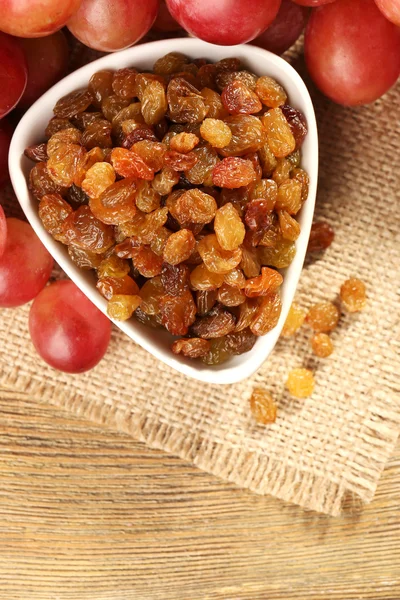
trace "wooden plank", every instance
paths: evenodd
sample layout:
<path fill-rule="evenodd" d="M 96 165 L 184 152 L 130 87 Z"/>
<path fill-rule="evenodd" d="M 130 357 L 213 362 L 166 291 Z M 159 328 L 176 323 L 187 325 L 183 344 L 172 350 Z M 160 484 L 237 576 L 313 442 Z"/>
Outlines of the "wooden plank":
<path fill-rule="evenodd" d="M 227 600 L 399 600 L 400 596 L 400 447 L 385 470 L 373 503 L 362 510 L 349 499 L 345 515 L 336 519 L 307 512 L 274 499 L 260 497 L 223 483 L 176 458 L 150 449 L 126 436 L 93 425 L 55 408 L 37 403 L 24 395 L 0 391 L 0 598 L 6 600 L 204 600 L 208 599 Z"/>

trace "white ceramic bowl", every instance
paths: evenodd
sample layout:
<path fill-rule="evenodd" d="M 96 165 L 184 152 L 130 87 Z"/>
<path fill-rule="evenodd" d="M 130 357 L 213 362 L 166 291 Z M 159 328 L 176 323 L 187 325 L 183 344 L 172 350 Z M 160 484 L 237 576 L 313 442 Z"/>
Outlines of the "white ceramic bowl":
<path fill-rule="evenodd" d="M 309 130 L 302 149 L 302 166 L 310 176 L 309 196 L 298 217 L 301 227 L 301 233 L 298 239 L 296 256 L 289 268 L 285 270 L 282 291 L 282 312 L 278 325 L 266 335 L 259 338 L 251 351 L 233 358 L 219 366 L 209 367 L 199 362 L 173 355 L 170 349 L 171 337 L 168 333 L 147 328 L 133 319 L 127 322 L 114 322 L 118 327 L 137 343 L 170 366 L 187 375 L 206 382 L 222 384 L 234 383 L 246 378 L 256 371 L 266 359 L 275 345 L 293 299 L 305 256 L 313 216 L 316 192 L 318 168 L 318 141 L 315 117 L 312 103 L 305 85 L 296 71 L 280 57 L 251 45 L 224 47 L 209 44 L 197 39 L 184 38 L 165 40 L 139 45 L 120 52 L 108 55 L 85 66 L 66 77 L 44 94 L 27 112 L 21 120 L 12 139 L 9 156 L 9 168 L 14 189 L 22 208 L 36 233 L 61 267 L 102 312 L 106 313 L 106 301 L 95 288 L 95 278 L 93 273 L 80 270 L 70 259 L 65 246 L 55 241 L 45 230 L 38 216 L 38 204 L 28 190 L 27 177 L 33 163 L 23 155 L 25 147 L 42 141 L 45 127 L 53 114 L 52 110 L 57 100 L 72 91 L 86 86 L 92 74 L 101 69 L 117 69 L 133 65 L 139 69 L 150 69 L 158 58 L 171 51 L 179 51 L 193 58 L 205 57 L 214 62 L 226 57 L 239 57 L 251 71 L 261 75 L 269 75 L 282 84 L 288 94 L 289 103 L 305 115 Z"/>

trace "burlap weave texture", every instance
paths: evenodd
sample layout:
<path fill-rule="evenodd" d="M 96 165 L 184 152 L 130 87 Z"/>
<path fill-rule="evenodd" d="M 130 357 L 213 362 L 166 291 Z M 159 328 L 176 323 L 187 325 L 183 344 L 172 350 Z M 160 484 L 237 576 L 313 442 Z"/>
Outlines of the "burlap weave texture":
<path fill-rule="evenodd" d="M 398 290 L 400 278 L 400 228 L 397 215 L 400 205 L 400 84 L 374 105 L 353 109 L 339 107 L 315 93 L 314 98 L 319 128 L 321 157 L 316 219 L 326 220 L 334 226 L 336 233 L 334 244 L 322 255 L 307 261 L 296 298 L 305 308 L 322 299 L 336 300 L 341 283 L 352 275 L 364 280 L 368 288 L 368 308 L 358 315 L 343 315 L 339 326 L 332 336 L 336 351 L 327 359 L 317 360 L 310 351 L 310 331 L 305 328 L 294 338 L 281 340 L 272 355 L 257 374 L 245 381 L 231 386 L 212 386 L 188 379 L 159 362 L 115 329 L 108 355 L 92 372 L 79 376 L 71 376 L 54 371 L 42 363 L 33 350 L 27 332 L 28 307 L 0 312 L 0 385 L 20 391 L 25 391 L 42 401 L 51 402 L 92 420 L 129 433 L 152 446 L 176 454 L 215 475 L 262 494 L 270 494 L 305 507 L 333 515 L 339 514 L 344 496 L 351 493 L 365 503 L 372 499 L 381 472 L 396 442 L 400 425 L 400 390 L 399 377 L 400 323 Z M 256 425 L 250 413 L 248 400 L 255 385 L 265 387 L 272 392 L 280 407 L 275 425 L 265 427 Z M 315 371 L 317 386 L 312 397 L 301 401 L 290 398 L 283 387 L 288 371 L 293 366 L 308 366 Z M 2 198 L 9 212 L 15 211 L 12 196 Z"/>

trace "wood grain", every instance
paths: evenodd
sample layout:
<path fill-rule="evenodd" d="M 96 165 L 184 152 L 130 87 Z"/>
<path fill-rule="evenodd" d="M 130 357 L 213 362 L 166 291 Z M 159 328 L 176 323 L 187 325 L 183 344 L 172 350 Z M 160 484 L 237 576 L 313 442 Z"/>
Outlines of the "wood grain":
<path fill-rule="evenodd" d="M 260 497 L 223 483 L 178 459 L 150 449 L 128 437 L 91 424 L 49 406 L 39 404 L 23 395 L 0 390 L 0 600 L 190 600 L 400 600 L 400 447 L 386 468 L 373 503 L 362 510 L 350 500 L 344 515 L 335 519 L 311 513 L 270 498 Z"/>

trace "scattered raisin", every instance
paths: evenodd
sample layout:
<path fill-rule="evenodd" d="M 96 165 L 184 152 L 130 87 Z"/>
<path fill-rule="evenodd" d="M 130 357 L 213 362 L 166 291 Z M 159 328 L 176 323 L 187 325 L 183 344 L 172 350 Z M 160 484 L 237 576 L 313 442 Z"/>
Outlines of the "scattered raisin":
<path fill-rule="evenodd" d="M 351 313 L 363 310 L 366 305 L 367 298 L 366 297 L 366 286 L 360 279 L 352 278 L 345 281 L 342 285 L 340 291 L 340 295 L 341 301 L 346 310 Z"/>
<path fill-rule="evenodd" d="M 276 421 L 277 413 L 277 407 L 270 393 L 261 388 L 255 388 L 250 398 L 250 409 L 257 423 L 264 425 L 271 424 Z"/>
<path fill-rule="evenodd" d="M 305 319 L 307 323 L 315 332 L 331 332 L 337 325 L 340 314 L 338 309 L 332 302 L 322 302 L 311 306 Z"/>
<path fill-rule="evenodd" d="M 314 391 L 315 383 L 313 374 L 310 370 L 303 368 L 296 368 L 290 371 L 287 379 L 286 386 L 288 390 L 291 395 L 297 398 L 305 398 L 311 395 Z"/>
<path fill-rule="evenodd" d="M 324 222 L 316 222 L 312 224 L 308 245 L 307 252 L 315 252 L 323 250 L 329 247 L 332 243 L 334 239 L 334 230 L 328 223 Z"/>
<path fill-rule="evenodd" d="M 330 337 L 325 333 L 315 333 L 311 340 L 312 349 L 315 355 L 321 358 L 325 358 L 331 355 L 333 351 L 334 347 Z"/>

